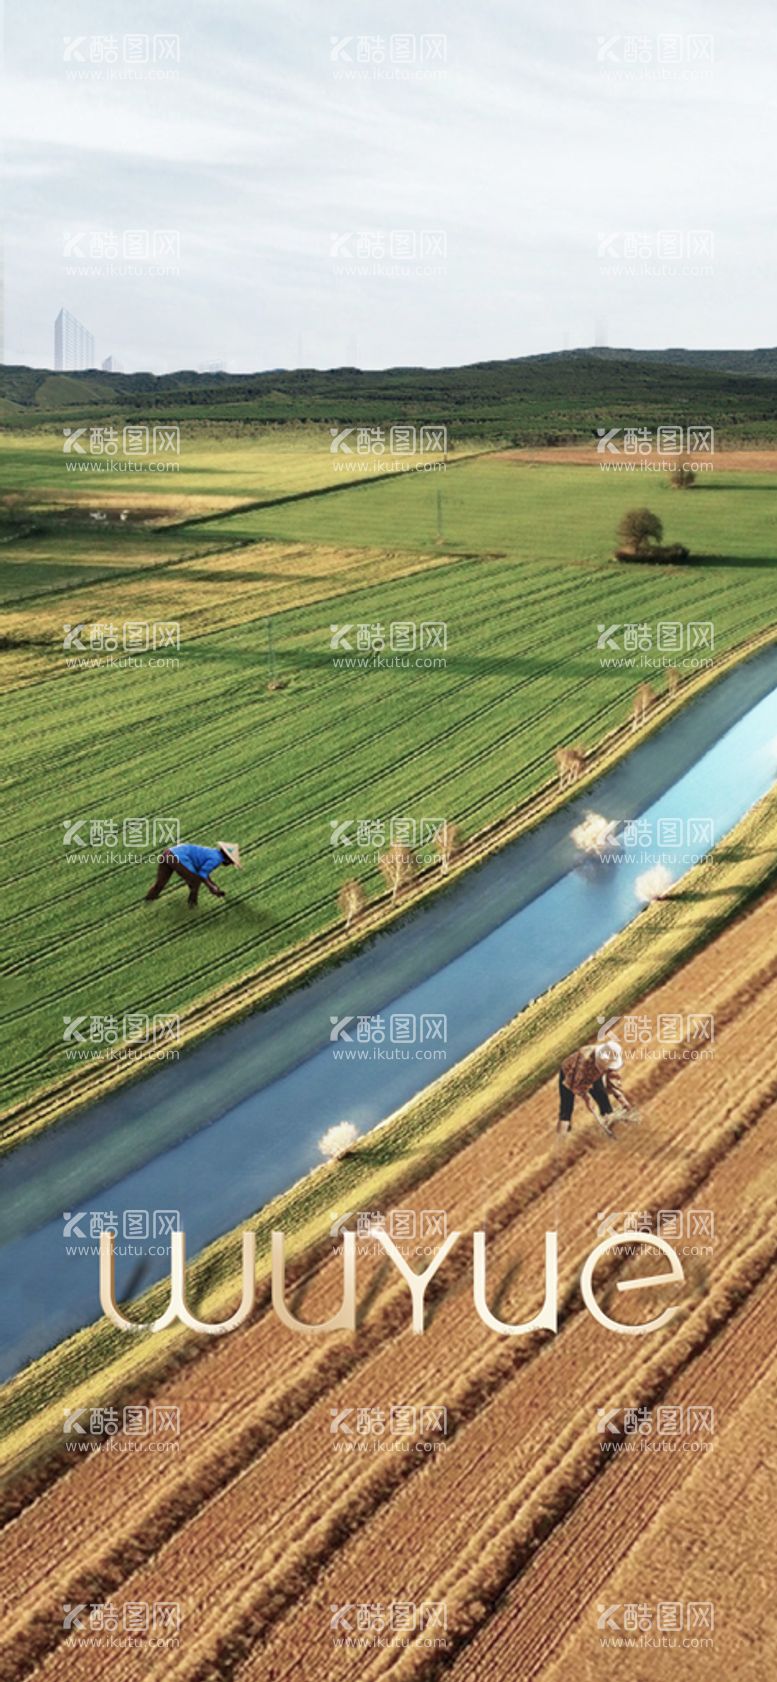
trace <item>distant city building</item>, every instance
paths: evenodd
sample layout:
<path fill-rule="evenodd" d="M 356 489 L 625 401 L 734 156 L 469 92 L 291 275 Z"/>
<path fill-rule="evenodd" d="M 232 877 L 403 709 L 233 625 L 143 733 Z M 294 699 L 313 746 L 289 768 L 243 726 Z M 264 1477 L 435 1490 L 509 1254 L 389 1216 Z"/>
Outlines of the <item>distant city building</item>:
<path fill-rule="evenodd" d="M 56 318 L 54 328 L 54 368 L 58 371 L 87 369 L 95 366 L 95 348 L 93 335 L 67 309 L 62 308 Z"/>
<path fill-rule="evenodd" d="M 101 363 L 101 370 L 105 372 L 114 373 L 119 373 L 123 372 L 123 366 L 114 356 L 109 356 Z"/>

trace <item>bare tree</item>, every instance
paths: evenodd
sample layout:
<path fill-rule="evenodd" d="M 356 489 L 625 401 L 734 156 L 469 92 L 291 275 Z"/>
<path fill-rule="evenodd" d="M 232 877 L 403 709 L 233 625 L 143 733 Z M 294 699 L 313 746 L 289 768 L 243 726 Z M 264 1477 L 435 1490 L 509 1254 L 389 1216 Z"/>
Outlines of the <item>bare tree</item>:
<path fill-rule="evenodd" d="M 680 684 L 681 676 L 679 669 L 675 666 L 671 665 L 666 668 L 667 691 L 671 695 L 675 694 Z"/>
<path fill-rule="evenodd" d="M 636 731 L 640 725 L 644 723 L 648 712 L 656 699 L 654 691 L 650 683 L 645 682 L 640 685 L 635 695 L 631 716 L 632 730 Z"/>
<path fill-rule="evenodd" d="M 577 781 L 584 768 L 585 762 L 585 751 L 577 747 L 561 747 L 555 750 L 555 757 L 559 778 L 559 789 L 561 790 Z"/>
<path fill-rule="evenodd" d="M 395 841 L 379 859 L 378 864 L 387 886 L 392 892 L 392 899 L 396 899 L 398 891 L 412 881 L 417 872 L 417 861 L 412 849 L 401 843 Z"/>
<path fill-rule="evenodd" d="M 338 895 L 338 906 L 345 920 L 346 930 L 350 927 L 351 923 L 363 910 L 366 904 L 366 896 L 362 884 L 356 879 L 350 879 L 343 884 Z"/>
<path fill-rule="evenodd" d="M 454 823 L 444 820 L 436 832 L 434 838 L 434 843 L 440 862 L 442 874 L 448 873 L 450 861 L 459 848 L 460 839 L 458 826 Z"/>

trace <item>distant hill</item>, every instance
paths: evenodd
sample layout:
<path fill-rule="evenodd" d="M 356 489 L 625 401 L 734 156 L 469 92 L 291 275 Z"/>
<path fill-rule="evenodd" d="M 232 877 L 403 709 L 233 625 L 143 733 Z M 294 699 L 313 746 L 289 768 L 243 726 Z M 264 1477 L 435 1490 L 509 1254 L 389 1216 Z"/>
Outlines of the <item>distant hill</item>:
<path fill-rule="evenodd" d="M 50 427 L 74 421 L 153 417 L 216 428 L 233 427 L 416 423 L 447 424 L 452 437 L 525 444 L 570 442 L 591 436 L 600 425 L 643 426 L 708 422 L 730 442 L 764 442 L 777 436 L 775 392 L 777 349 L 742 351 L 646 351 L 595 347 L 442 369 L 403 367 L 374 371 L 351 368 L 283 370 L 234 375 L 186 370 L 159 376 L 147 372 L 111 374 L 96 370 L 62 373 L 19 366 L 0 369 L 0 420 L 8 428 Z"/>
<path fill-rule="evenodd" d="M 589 349 L 566 353 L 575 356 L 592 356 L 607 360 L 630 361 L 651 364 L 659 363 L 759 377 L 777 378 L 777 347 L 751 350 L 688 350 L 680 347 L 661 350 L 613 349 L 606 347 L 593 347 Z"/>

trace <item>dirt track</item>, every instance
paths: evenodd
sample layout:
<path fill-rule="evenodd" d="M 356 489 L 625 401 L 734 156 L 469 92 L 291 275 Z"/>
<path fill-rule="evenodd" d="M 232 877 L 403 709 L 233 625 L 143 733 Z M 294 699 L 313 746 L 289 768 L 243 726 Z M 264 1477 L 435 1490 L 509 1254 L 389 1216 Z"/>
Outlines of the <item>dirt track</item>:
<path fill-rule="evenodd" d="M 182 1408 L 179 1454 L 102 1452 L 83 1458 L 8 1525 L 3 1538 L 4 1649 L 0 1675 L 92 1680 L 119 1655 L 66 1645 L 61 1603 L 179 1601 L 184 1614 L 179 1647 L 122 1652 L 120 1679 L 234 1677 L 239 1682 L 435 1676 L 442 1662 L 456 1680 L 550 1677 L 576 1682 L 623 1670 L 624 1652 L 600 1647 L 597 1605 L 679 1599 L 717 1602 L 715 1648 L 697 1656 L 707 1675 L 730 1669 L 756 1682 L 752 1632 L 762 1616 L 763 1528 L 742 1510 L 735 1581 L 717 1527 L 745 1481 L 757 1512 L 765 1511 L 764 1462 L 774 1457 L 765 1417 L 753 1405 L 773 1370 L 777 1309 L 767 1292 L 777 1239 L 777 1197 L 772 1152 L 777 1100 L 772 1033 L 777 1003 L 777 896 L 772 896 L 638 1008 L 654 1022 L 660 1012 L 715 1012 L 714 1056 L 708 1061 L 645 1060 L 626 1070 L 625 1086 L 644 1108 L 644 1122 L 609 1144 L 583 1109 L 570 1140 L 556 1142 L 554 1091 L 546 1086 L 431 1177 L 407 1206 L 446 1211 L 448 1228 L 488 1230 L 489 1302 L 505 1320 L 529 1320 L 542 1301 L 544 1231 L 560 1231 L 559 1333 L 499 1339 L 476 1316 L 471 1297 L 471 1245 L 462 1237 L 430 1289 L 427 1332 L 415 1338 L 409 1330 L 409 1293 L 397 1274 L 372 1255 L 358 1260 L 363 1319 L 358 1334 L 306 1339 L 282 1329 L 270 1313 L 209 1349 L 157 1397 Z M 686 1285 L 675 1292 L 598 1293 L 621 1321 L 646 1317 L 681 1299 L 686 1308 L 661 1334 L 621 1338 L 594 1323 L 581 1303 L 576 1281 L 603 1211 L 712 1210 L 716 1230 L 711 1255 L 686 1257 Z M 716 1407 L 714 1447 L 705 1452 L 605 1454 L 597 1432 L 597 1408 L 681 1403 Z M 443 1602 L 448 1617 L 443 1652 L 408 1634 L 403 1645 L 362 1644 L 353 1610 L 348 1647 L 330 1627 L 332 1607 Z M 380 1438 L 377 1452 L 357 1452 L 332 1426 L 332 1410 L 388 1408 L 402 1404 L 447 1406 L 448 1437 L 419 1452 L 417 1436 Z M 298 1288 L 294 1310 L 313 1322 L 339 1304 L 340 1262 L 334 1253 Z M 648 1682 L 676 1672 L 678 1654 L 652 1649 L 628 1654 L 629 1677 Z M 664 1270 L 621 1262 L 619 1272 Z"/>

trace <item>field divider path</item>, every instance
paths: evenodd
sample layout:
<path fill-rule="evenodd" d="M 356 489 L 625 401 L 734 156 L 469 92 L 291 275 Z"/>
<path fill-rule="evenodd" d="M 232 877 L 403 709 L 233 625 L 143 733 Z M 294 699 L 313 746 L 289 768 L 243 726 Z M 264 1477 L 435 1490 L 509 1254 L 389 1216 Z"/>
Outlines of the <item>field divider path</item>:
<path fill-rule="evenodd" d="M 198 516 L 192 516 L 179 522 L 171 522 L 164 530 L 182 530 L 247 513 L 305 501 L 359 488 L 373 488 L 396 481 L 400 483 L 429 470 L 423 463 L 414 467 L 397 469 L 384 474 L 344 475 L 337 483 L 286 493 L 269 498 L 251 500 L 229 510 Z M 485 449 L 444 457 L 445 471 L 483 457 L 498 456 L 503 446 L 493 445 Z"/>

